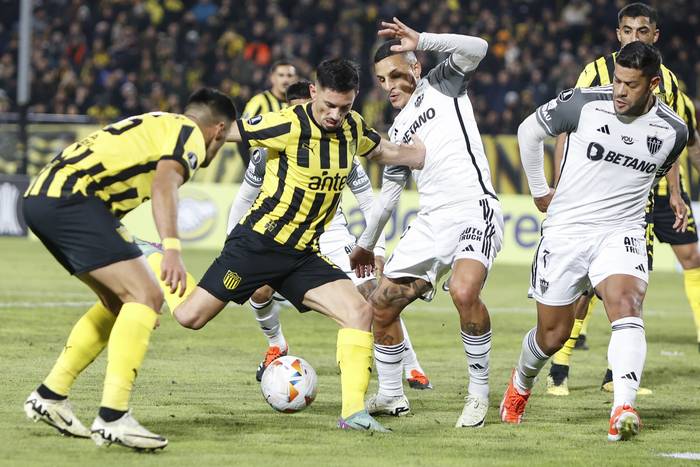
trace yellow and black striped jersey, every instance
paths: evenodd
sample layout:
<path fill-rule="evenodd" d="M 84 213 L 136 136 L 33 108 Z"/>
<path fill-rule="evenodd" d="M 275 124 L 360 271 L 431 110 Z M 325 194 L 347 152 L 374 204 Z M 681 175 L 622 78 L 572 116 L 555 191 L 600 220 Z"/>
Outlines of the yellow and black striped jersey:
<path fill-rule="evenodd" d="M 264 178 L 260 194 L 240 223 L 248 226 L 257 232 L 272 238 L 278 243 L 300 250 L 308 249 L 318 250 L 317 240 L 333 217 L 337 208 L 355 156 L 366 156 L 380 144 L 381 136 L 367 125 L 358 113 L 351 111 L 339 129 L 332 131 L 323 130 L 314 119 L 311 110 L 311 103 L 286 108 L 278 112 L 267 113 L 237 122 L 243 141 L 252 146 L 261 146 L 269 149 Z"/>
<path fill-rule="evenodd" d="M 618 52 L 600 57 L 594 61 L 587 64 L 582 73 L 581 73 L 575 86 L 576 88 L 602 86 L 612 84 L 614 73 L 615 60 Z M 687 122 L 686 113 L 686 101 L 683 94 L 680 90 L 677 77 L 665 65 L 661 64 L 661 79 L 659 85 L 655 90 L 655 95 L 676 112 L 681 117 Z M 659 196 L 667 196 L 668 194 L 666 178 L 662 178 L 654 189 L 655 194 Z M 683 169 L 680 165 L 681 172 L 680 177 L 682 182 L 683 176 Z"/>
<path fill-rule="evenodd" d="M 282 110 L 288 106 L 286 102 L 278 99 L 269 89 L 252 97 L 245 106 L 241 118 L 247 119 L 260 114 Z"/>
<path fill-rule="evenodd" d="M 206 152 L 204 137 L 196 123 L 183 115 L 158 112 L 154 112 L 130 117 L 99 130 L 66 148 L 41 170 L 26 192 L 24 196 L 67 197 L 77 193 L 87 196 L 94 196 L 102 199 L 116 217 L 121 217 L 151 197 L 151 186 L 157 163 L 162 160 L 171 159 L 183 164 L 186 180 L 205 162 Z"/>

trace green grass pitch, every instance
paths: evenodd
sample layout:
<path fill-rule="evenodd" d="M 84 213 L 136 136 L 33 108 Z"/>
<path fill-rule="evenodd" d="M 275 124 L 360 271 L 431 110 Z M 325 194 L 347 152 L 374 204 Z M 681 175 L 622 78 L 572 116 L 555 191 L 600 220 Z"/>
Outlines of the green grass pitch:
<path fill-rule="evenodd" d="M 679 274 L 653 273 L 645 307 L 648 354 L 642 385 L 653 388 L 655 394 L 637 399 L 643 425 L 641 435 L 631 442 L 612 444 L 605 441 L 611 396 L 598 390 L 606 363 L 609 326 L 602 310 L 598 308 L 589 328 L 590 351 L 575 351 L 570 381 L 571 397 L 555 398 L 544 394 L 544 374 L 535 387 L 523 425 L 509 427 L 498 422 L 498 406 L 510 371 L 517 359 L 523 334 L 535 324 L 534 304 L 526 298 L 529 268 L 496 264 L 483 296 L 491 311 L 494 340 L 491 361 L 491 407 L 483 430 L 454 429 L 466 390 L 466 362 L 459 334 L 457 316 L 446 293 L 440 292 L 432 303 L 413 303 L 404 316 L 419 358 L 436 389 L 429 391 L 406 390 L 412 405 L 413 416 L 381 419 L 395 431 L 387 435 L 339 431 L 335 427 L 340 405 L 339 378 L 334 360 L 337 327 L 321 315 L 285 310 L 281 319 L 293 353 L 308 360 L 319 374 L 319 394 L 314 404 L 302 413 L 287 415 L 275 413 L 263 399 L 253 374 L 266 346 L 248 307 L 231 306 L 199 332 L 180 328 L 165 311 L 160 328 L 152 335 L 150 349 L 136 383 L 132 404 L 136 418 L 148 428 L 169 438 L 170 444 L 162 453 L 144 454 L 117 447 L 98 449 L 90 440 L 64 439 L 46 425 L 29 423 L 21 409 L 25 397 L 44 378 L 61 349 L 72 326 L 94 300 L 87 288 L 67 275 L 40 244 L 17 239 L 0 239 L 0 452 L 0 465 L 92 466 L 153 465 L 183 466 L 250 465 L 623 465 L 680 465 L 693 462 L 658 457 L 663 452 L 700 452 L 700 360 L 691 316 Z M 91 424 L 100 400 L 105 361 L 104 353 L 78 380 L 70 395 L 77 414 L 87 426 Z M 186 263 L 196 277 L 200 276 L 216 252 L 186 252 Z M 374 377 L 369 391 L 377 390 Z"/>

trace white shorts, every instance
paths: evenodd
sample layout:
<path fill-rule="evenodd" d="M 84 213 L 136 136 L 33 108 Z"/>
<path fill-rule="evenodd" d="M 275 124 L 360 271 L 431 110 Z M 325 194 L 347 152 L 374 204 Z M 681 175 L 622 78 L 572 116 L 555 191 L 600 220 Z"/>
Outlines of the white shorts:
<path fill-rule="evenodd" d="M 529 296 L 546 305 L 559 306 L 571 304 L 590 287 L 595 287 L 606 278 L 615 274 L 623 274 L 635 276 L 648 283 L 648 262 L 644 227 L 633 228 L 585 236 L 570 236 L 547 233 L 542 237 L 533 261 Z"/>
<path fill-rule="evenodd" d="M 350 267 L 349 255 L 356 244 L 356 238 L 345 228 L 334 228 L 323 233 L 319 238 L 319 244 L 320 252 L 331 260 L 335 264 L 352 280 L 354 285 L 357 286 L 375 278 L 374 274 L 363 278 L 358 278 L 355 273 Z"/>
<path fill-rule="evenodd" d="M 485 198 L 471 203 L 465 203 L 442 210 L 426 213 L 420 212 L 407 228 L 385 266 L 384 275 L 390 278 L 414 277 L 423 279 L 431 284 L 433 290 L 422 298 L 429 301 L 433 297 L 438 281 L 452 266 L 457 259 L 471 259 L 480 261 L 489 271 L 502 244 L 504 223 L 500 203 L 496 199 Z"/>

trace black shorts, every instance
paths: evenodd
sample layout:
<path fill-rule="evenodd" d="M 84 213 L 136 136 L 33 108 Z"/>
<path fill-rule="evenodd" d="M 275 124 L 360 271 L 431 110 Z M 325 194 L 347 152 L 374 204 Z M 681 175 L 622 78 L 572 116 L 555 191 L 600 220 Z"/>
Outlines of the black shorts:
<path fill-rule="evenodd" d="M 42 196 L 31 196 L 23 199 L 23 210 L 27 225 L 65 269 L 71 274 L 81 274 L 121 261 L 135 258 L 141 256 L 141 252 L 126 229 L 99 198 L 75 195 L 68 198 L 54 198 Z"/>
<path fill-rule="evenodd" d="M 309 311 L 302 303 L 306 292 L 327 283 L 342 279 L 350 279 L 330 260 L 318 252 L 297 250 L 280 244 L 270 238 L 256 232 L 244 225 L 237 225 L 229 235 L 219 256 L 215 259 L 202 278 L 199 285 L 220 300 L 225 302 L 232 301 L 242 305 L 259 288 L 264 285 L 269 285 L 287 299 L 300 311 Z"/>
<path fill-rule="evenodd" d="M 669 197 L 665 196 L 654 196 L 654 205 L 652 213 L 653 233 L 660 242 L 672 245 L 679 245 L 690 244 L 698 242 L 698 236 L 689 196 L 685 191 L 681 191 L 681 195 L 688 209 L 688 226 L 686 232 L 678 232 L 674 231 L 673 226 L 675 219 L 675 215 L 670 206 Z"/>

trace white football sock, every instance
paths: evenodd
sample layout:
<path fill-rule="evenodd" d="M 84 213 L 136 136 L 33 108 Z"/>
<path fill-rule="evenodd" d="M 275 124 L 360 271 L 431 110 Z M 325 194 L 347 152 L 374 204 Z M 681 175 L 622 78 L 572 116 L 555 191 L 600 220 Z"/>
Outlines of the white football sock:
<path fill-rule="evenodd" d="M 613 408 L 626 404 L 634 406 L 642 375 L 646 354 L 647 344 L 646 344 L 643 320 L 637 317 L 625 317 L 611 323 L 612 331 L 608 351 L 608 361 L 613 374 L 614 399 Z"/>
<path fill-rule="evenodd" d="M 403 395 L 402 364 L 405 347 L 405 342 L 399 344 L 386 346 L 384 345 L 374 344 L 374 349 L 375 363 L 377 370 L 379 385 L 378 394 L 384 396 L 390 396 L 394 397 Z"/>
<path fill-rule="evenodd" d="M 404 377 L 407 379 L 411 377 L 411 371 L 416 370 L 424 374 L 424 372 L 418 361 L 416 354 L 414 350 L 407 330 L 404 321 L 400 317 L 400 321 L 403 333 L 404 339 L 405 349 L 403 357 L 403 363 Z"/>
<path fill-rule="evenodd" d="M 279 320 L 280 306 L 272 299 L 265 303 L 260 304 L 255 302 L 251 299 L 249 301 L 261 329 L 268 339 L 268 346 L 277 346 L 283 350 L 287 348 L 287 343 L 282 332 L 281 324 Z"/>
<path fill-rule="evenodd" d="M 525 336 L 522 343 L 522 347 L 518 365 L 515 372 L 514 385 L 517 390 L 522 394 L 526 394 L 533 386 L 536 377 L 545 365 L 549 358 L 541 349 L 536 342 L 536 328 L 532 328 Z"/>
<path fill-rule="evenodd" d="M 488 382 L 489 372 L 489 360 L 491 348 L 491 338 L 492 334 L 490 329 L 486 334 L 475 336 L 460 332 L 467 358 L 469 379 L 468 394 L 475 395 L 484 398 L 488 398 L 489 392 L 489 386 Z"/>

